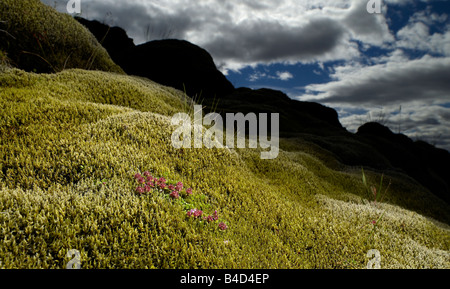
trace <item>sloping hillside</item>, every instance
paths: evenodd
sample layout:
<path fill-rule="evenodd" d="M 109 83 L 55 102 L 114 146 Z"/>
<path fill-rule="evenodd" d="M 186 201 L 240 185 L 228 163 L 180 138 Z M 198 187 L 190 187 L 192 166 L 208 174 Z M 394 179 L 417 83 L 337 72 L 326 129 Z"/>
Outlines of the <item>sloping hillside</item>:
<path fill-rule="evenodd" d="M 417 185 L 404 178 L 394 178 L 381 203 L 370 203 L 361 179 L 361 170 L 341 172 L 330 169 L 310 154 L 301 150 L 282 151 L 276 160 L 260 160 L 258 150 L 242 149 L 236 152 L 214 149 L 176 150 L 171 144 L 170 115 L 187 107 L 181 93 L 146 80 L 107 73 L 72 70 L 50 75 L 36 75 L 17 70 L 8 70 L 1 74 L 1 174 L 0 213 L 2 266 L 21 268 L 63 268 L 68 261 L 66 254 L 69 249 L 80 250 L 83 268 L 333 268 L 364 267 L 367 260 L 365 252 L 376 247 L 383 255 L 383 267 L 449 267 L 449 227 L 426 216 L 431 214 L 448 223 L 448 207 L 434 199 Z M 148 170 L 156 177 L 164 177 L 171 183 L 182 182 L 193 189 L 194 195 L 173 199 L 166 194 L 153 191 L 142 195 L 136 192 L 137 185 L 134 175 Z M 198 208 L 211 215 L 217 210 L 220 219 L 213 224 L 187 217 L 187 211 Z M 423 215 L 403 208 L 416 202 L 423 206 Z M 378 184 L 380 176 L 368 173 L 368 182 Z M 226 223 L 229 229 L 223 231 L 218 228 L 219 221 Z"/>
<path fill-rule="evenodd" d="M 27 71 L 42 72 L 55 72 L 71 68 L 80 68 L 92 70 L 100 70 L 123 73 L 122 69 L 113 62 L 106 51 L 89 31 L 68 15 L 59 13 L 52 8 L 42 4 L 40 0 L 1 0 L 0 5 L 0 58 L 8 57 L 10 63 Z"/>
<path fill-rule="evenodd" d="M 147 79 L 110 72 L 71 69 L 52 74 L 37 74 L 19 69 L 2 66 L 0 74 L 0 237 L 0 268 L 65 268 L 72 258 L 66 254 L 71 250 L 79 251 L 81 268 L 366 268 L 370 258 L 366 253 L 373 248 L 381 253 L 381 268 L 450 268 L 450 207 L 435 197 L 415 181 L 401 173 L 384 175 L 369 168 L 364 169 L 365 185 L 361 168 L 344 166 L 330 152 L 302 139 L 282 139 L 280 154 L 275 160 L 261 160 L 260 149 L 175 149 L 172 145 L 171 136 L 175 128 L 170 121 L 176 112 L 191 112 L 193 103 L 181 91 L 161 85 Z M 170 190 L 164 185 L 174 185 Z M 371 187 L 376 186 L 376 196 Z"/>

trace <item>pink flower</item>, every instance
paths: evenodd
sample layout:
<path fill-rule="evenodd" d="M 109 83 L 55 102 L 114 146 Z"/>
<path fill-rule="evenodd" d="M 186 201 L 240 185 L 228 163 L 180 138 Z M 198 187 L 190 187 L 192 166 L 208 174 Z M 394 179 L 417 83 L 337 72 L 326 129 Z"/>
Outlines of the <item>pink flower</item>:
<path fill-rule="evenodd" d="M 159 183 L 159 187 L 162 189 L 163 189 L 167 188 L 167 184 L 163 183 Z"/>
<path fill-rule="evenodd" d="M 147 176 L 146 180 L 148 181 L 146 182 L 153 182 L 154 178 L 151 176 Z"/>
<path fill-rule="evenodd" d="M 136 190 L 139 194 L 143 194 L 145 190 L 144 189 L 143 187 L 137 187 Z"/>
<path fill-rule="evenodd" d="M 172 191 L 174 192 L 170 193 L 170 197 L 175 198 L 173 199 L 178 199 L 179 197 L 179 193 L 176 191 Z"/>
<path fill-rule="evenodd" d="M 175 189 L 179 192 L 181 192 L 181 191 L 183 187 L 183 183 L 182 182 L 178 182 Z"/>
<path fill-rule="evenodd" d="M 191 209 L 191 210 L 187 212 L 187 216 L 189 217 L 193 217 L 195 218 L 199 217 L 204 213 L 200 210 L 194 209 Z"/>
<path fill-rule="evenodd" d="M 226 224 L 224 222 L 220 222 L 218 226 L 220 230 L 226 230 L 228 228 Z"/>
<path fill-rule="evenodd" d="M 146 177 L 149 177 L 150 176 L 150 172 L 146 171 L 146 173 L 145 171 L 143 175 Z"/>
<path fill-rule="evenodd" d="M 140 179 L 141 177 L 142 176 L 138 173 L 136 173 L 134 177 L 136 179 Z"/>
<path fill-rule="evenodd" d="M 165 183 L 168 181 L 163 177 L 162 176 L 159 180 L 160 183 Z"/>
<path fill-rule="evenodd" d="M 191 210 L 187 212 L 188 217 L 194 216 L 195 212 L 196 214 L 197 209 L 191 209 Z"/>
<path fill-rule="evenodd" d="M 171 184 L 171 185 L 168 186 L 168 189 L 173 191 L 174 189 L 175 191 L 175 186 Z"/>
<path fill-rule="evenodd" d="M 149 185 L 145 185 L 145 186 L 144 190 L 145 188 L 145 192 L 147 192 L 147 193 L 151 191 L 151 187 Z"/>
<path fill-rule="evenodd" d="M 192 195 L 193 191 L 192 193 L 192 188 L 188 188 L 186 191 L 187 195 Z"/>
<path fill-rule="evenodd" d="M 145 179 L 141 177 L 138 179 L 138 181 L 140 184 L 144 184 L 145 183 Z"/>
<path fill-rule="evenodd" d="M 194 217 L 199 217 L 204 213 L 200 210 L 196 210 L 194 213 Z"/>
<path fill-rule="evenodd" d="M 204 217 L 204 221 L 205 220 L 208 222 L 213 222 L 218 220 L 218 215 L 216 210 L 212 216 L 210 215 L 209 215 L 206 217 Z"/>

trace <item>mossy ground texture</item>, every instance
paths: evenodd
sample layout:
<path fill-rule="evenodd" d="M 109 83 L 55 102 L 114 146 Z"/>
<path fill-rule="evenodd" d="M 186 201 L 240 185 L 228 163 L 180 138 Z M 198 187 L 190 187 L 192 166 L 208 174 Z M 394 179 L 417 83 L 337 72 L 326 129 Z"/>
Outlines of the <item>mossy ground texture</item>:
<path fill-rule="evenodd" d="M 206 268 L 268 269 L 277 268 L 366 268 L 370 259 L 366 253 L 373 249 L 380 251 L 382 268 L 450 268 L 450 207 L 411 179 L 397 172 L 378 172 L 365 167 L 366 185 L 378 186 L 383 175 L 382 197 L 376 203 L 362 180 L 362 169 L 342 166 L 333 154 L 309 141 L 321 137 L 309 135 L 280 140 L 281 150 L 277 160 L 261 160 L 259 149 L 175 149 L 170 139 L 174 131 L 170 118 L 178 112 L 191 112 L 193 103 L 184 93 L 142 78 L 125 75 L 91 34 L 70 16 L 61 14 L 37 0 L 16 1 L 1 0 L 0 8 L 0 268 L 65 268 L 73 258 L 68 252 L 75 250 L 80 253 L 80 268 Z M 173 184 L 180 182 L 194 193 L 175 198 L 157 190 L 137 192 L 136 174 L 148 172 Z M 218 217 L 213 223 L 187 214 L 199 211 Z M 333 141 L 322 138 L 323 142 L 333 146 Z M 367 150 L 367 158 L 376 158 Z"/>
<path fill-rule="evenodd" d="M 81 268 L 366 268 L 369 260 L 366 253 L 373 248 L 381 253 L 381 268 L 450 268 L 450 246 L 449 207 L 414 182 L 401 175 L 385 175 L 383 179 L 392 181 L 381 202 L 373 203 L 361 180 L 361 169 L 340 166 L 329 153 L 297 140 L 282 140 L 279 158 L 272 160 L 261 160 L 259 149 L 175 149 L 171 143 L 171 135 L 175 128 L 171 124 L 171 115 L 187 110 L 187 101 L 183 93 L 140 78 L 107 72 L 73 69 L 54 74 L 36 74 L 6 67 L 0 75 L 0 268 L 64 268 L 71 259 L 66 254 L 72 248 L 81 252 Z M 193 189 L 193 195 L 175 199 L 155 191 L 143 194 L 137 194 L 135 175 L 146 171 Z M 214 224 L 188 217 L 187 210 L 194 208 L 211 215 L 215 210 L 228 229 L 222 231 Z M 366 169 L 367 183 L 378 185 L 382 174 Z"/>

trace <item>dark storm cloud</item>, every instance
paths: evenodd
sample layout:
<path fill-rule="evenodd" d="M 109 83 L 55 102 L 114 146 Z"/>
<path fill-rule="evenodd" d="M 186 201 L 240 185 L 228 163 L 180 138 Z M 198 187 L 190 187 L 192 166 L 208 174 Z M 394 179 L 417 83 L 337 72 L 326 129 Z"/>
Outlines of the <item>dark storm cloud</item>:
<path fill-rule="evenodd" d="M 138 44 L 151 40 L 165 38 L 175 38 L 188 40 L 208 50 L 219 66 L 224 68 L 224 72 L 229 69 L 238 70 L 246 66 L 258 63 L 266 64 L 277 62 L 310 62 L 327 59 L 348 59 L 358 55 L 357 47 L 348 41 L 351 33 L 341 21 L 348 11 L 344 9 L 336 10 L 333 15 L 325 15 L 321 9 L 311 10 L 306 2 L 287 1 L 216 1 L 212 0 L 196 1 L 169 0 L 147 1 L 80 0 L 82 4 L 82 16 L 90 20 L 95 19 L 110 25 L 119 26 L 125 29 L 130 37 Z M 321 6 L 332 5 L 339 7 L 349 0 L 341 0 L 332 2 L 325 1 Z M 67 1 L 59 0 L 58 10 L 64 11 Z M 41 0 L 45 3 L 52 5 L 53 0 Z M 353 15 L 349 18 L 353 21 L 361 14 Z M 374 25 L 373 19 L 366 25 Z"/>
<path fill-rule="evenodd" d="M 379 105 L 398 104 L 418 100 L 444 100 L 449 98 L 450 90 L 450 58 L 434 58 L 426 56 L 422 59 L 399 63 L 391 62 L 386 64 L 360 68 L 356 68 L 350 73 L 336 74 L 337 81 L 332 82 L 321 85 L 311 85 L 306 88 L 311 92 L 316 93 L 316 96 L 310 94 L 307 100 L 331 103 L 350 103 L 354 105 L 363 104 Z"/>
<path fill-rule="evenodd" d="M 439 116 L 441 119 L 450 123 L 450 109 L 447 108 L 445 111 L 441 111 L 439 114 Z"/>
<path fill-rule="evenodd" d="M 383 14 L 373 14 L 371 15 L 367 13 L 367 1 L 353 1 L 352 6 L 350 7 L 346 16 L 342 21 L 348 30 L 352 32 L 354 38 L 362 41 L 367 44 L 382 46 L 392 42 L 394 39 L 389 30 L 386 18 Z"/>
<path fill-rule="evenodd" d="M 275 22 L 262 21 L 242 23 L 239 27 L 236 26 L 226 27 L 224 31 L 218 32 L 216 36 L 203 46 L 211 52 L 220 59 L 227 59 L 238 60 L 249 63 L 254 62 L 267 62 L 297 60 L 311 58 L 331 52 L 339 45 L 344 33 L 344 28 L 335 21 L 323 18 L 312 20 L 306 25 L 302 27 L 287 27 Z"/>
<path fill-rule="evenodd" d="M 113 1 L 105 0 L 101 1 L 95 0 L 81 0 L 81 4 L 82 12 L 81 17 L 91 20 L 96 20 L 111 26 L 118 26 L 126 30 L 128 35 L 134 39 L 135 44 L 140 44 L 152 40 L 164 38 L 185 38 L 185 32 L 192 29 L 193 26 L 198 25 L 195 20 L 196 18 L 196 11 L 182 11 L 179 13 L 168 13 L 167 10 L 154 4 L 156 1 L 148 2 L 126 1 Z M 55 8 L 59 11 L 66 12 L 66 7 L 68 0 L 40 0 L 44 3 Z"/>
<path fill-rule="evenodd" d="M 89 10 L 86 14 L 86 18 L 102 21 L 109 25 L 115 26 L 119 26 L 126 30 L 130 37 L 134 39 L 136 44 L 138 44 L 156 39 L 167 38 L 184 38 L 184 34 L 193 24 L 192 18 L 188 14 L 172 15 L 166 13 L 162 8 L 136 3 L 131 4 L 121 3 L 121 5 L 112 5 L 106 2 L 100 1 L 96 1 L 86 4 Z"/>

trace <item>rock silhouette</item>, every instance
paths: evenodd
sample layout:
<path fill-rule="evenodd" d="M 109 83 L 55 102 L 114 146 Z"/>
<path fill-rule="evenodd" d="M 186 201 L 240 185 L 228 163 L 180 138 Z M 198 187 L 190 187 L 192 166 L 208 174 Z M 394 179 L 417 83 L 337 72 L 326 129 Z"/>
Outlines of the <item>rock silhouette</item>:
<path fill-rule="evenodd" d="M 232 92 L 235 88 L 216 67 L 213 59 L 207 51 L 186 41 L 173 39 L 152 41 L 136 46 L 123 29 L 118 27 L 110 27 L 97 21 L 91 21 L 78 17 L 76 19 L 90 30 L 99 41 L 106 48 L 114 62 L 118 64 L 127 74 L 145 77 L 161 84 L 173 87 L 186 92 L 190 97 L 207 98 L 222 97 Z"/>
<path fill-rule="evenodd" d="M 233 92 L 225 97 L 218 100 L 205 99 L 203 104 L 208 108 L 222 114 L 240 112 L 244 114 L 251 113 L 280 113 L 280 135 L 285 136 L 289 136 L 298 133 L 311 133 L 319 135 L 341 134 L 346 132 L 339 121 L 337 112 L 333 109 L 329 108 L 317 103 L 296 101 L 290 98 L 284 93 L 280 91 L 265 88 L 254 90 L 243 87 L 234 90 Z"/>
<path fill-rule="evenodd" d="M 75 17 L 75 19 L 83 25 L 87 27 L 88 29 L 102 45 L 108 52 L 113 61 L 117 64 L 123 68 L 130 60 L 130 55 L 135 47 L 135 45 L 132 39 L 128 37 L 127 33 L 122 28 L 118 27 L 111 27 L 107 25 L 101 23 L 97 21 L 90 21 L 80 17 Z"/>
<path fill-rule="evenodd" d="M 447 164 L 450 164 L 450 153 L 445 150 L 437 148 L 423 141 L 417 141 L 415 142 L 408 137 L 402 134 L 395 134 L 388 128 L 378 123 L 371 122 L 364 125 L 358 129 L 357 134 L 360 140 L 369 144 L 387 158 L 393 167 L 400 168 L 410 176 L 415 179 L 447 202 L 450 203 L 450 188 L 449 184 L 450 168 Z"/>

